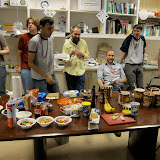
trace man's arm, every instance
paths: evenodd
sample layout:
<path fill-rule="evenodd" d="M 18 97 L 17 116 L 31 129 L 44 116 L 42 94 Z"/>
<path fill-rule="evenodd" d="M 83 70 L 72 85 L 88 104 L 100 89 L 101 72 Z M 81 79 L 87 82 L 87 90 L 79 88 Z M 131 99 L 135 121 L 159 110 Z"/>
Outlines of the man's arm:
<path fill-rule="evenodd" d="M 159 51 L 158 60 L 158 76 L 160 79 L 160 53 Z"/>
<path fill-rule="evenodd" d="M 103 84 L 102 80 L 98 79 L 97 78 L 97 82 L 100 88 L 103 88 Z"/>
<path fill-rule="evenodd" d="M 21 56 L 23 52 L 22 50 L 18 50 L 17 59 L 18 63 L 18 67 L 17 72 L 19 72 L 20 74 L 21 70 Z"/>
<path fill-rule="evenodd" d="M 125 56 L 125 52 L 122 52 L 119 62 L 119 64 L 121 64 Z"/>
<path fill-rule="evenodd" d="M 3 50 L 0 50 L 0 55 L 8 55 L 10 51 L 9 50 L 8 46 L 4 47 L 3 46 Z"/>
<path fill-rule="evenodd" d="M 37 67 L 34 62 L 35 60 L 35 54 L 30 52 L 28 54 L 28 65 L 36 72 L 46 79 L 47 83 L 52 84 L 56 83 L 55 82 L 55 81 L 52 76 L 49 75 L 44 72 Z"/>

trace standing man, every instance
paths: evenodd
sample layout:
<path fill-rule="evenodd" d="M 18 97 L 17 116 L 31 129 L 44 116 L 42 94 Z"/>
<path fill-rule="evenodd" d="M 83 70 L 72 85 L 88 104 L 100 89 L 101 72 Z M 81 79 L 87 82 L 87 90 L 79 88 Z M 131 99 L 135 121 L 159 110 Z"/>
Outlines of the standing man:
<path fill-rule="evenodd" d="M 48 17 L 45 17 L 40 20 L 40 25 L 41 33 L 33 37 L 29 42 L 29 48 L 28 63 L 31 68 L 31 74 L 34 88 L 38 88 L 40 92 L 51 92 L 49 93 L 55 92 L 59 92 L 59 87 L 58 82 L 55 75 L 53 73 L 53 48 L 53 41 L 51 37 L 54 27 L 54 22 L 52 18 Z"/>
<path fill-rule="evenodd" d="M 160 53 L 159 51 L 158 60 L 158 76 L 160 79 Z"/>
<path fill-rule="evenodd" d="M 133 33 L 128 36 L 124 41 L 121 48 L 120 48 L 122 52 L 119 63 L 121 64 L 123 59 L 124 59 L 125 63 L 125 71 L 127 79 L 128 84 L 129 86 L 129 90 L 134 90 L 135 87 L 134 84 L 139 88 L 143 88 L 143 56 L 145 51 L 146 43 L 144 36 L 141 35 L 142 31 L 142 27 L 139 25 L 135 25 L 133 28 Z"/>
<path fill-rule="evenodd" d="M 118 64 L 114 62 L 115 54 L 113 51 L 108 51 L 106 54 L 106 62 L 100 65 L 97 71 L 97 82 L 100 88 L 103 88 L 103 85 L 106 85 L 108 83 L 113 82 L 113 89 L 111 90 L 115 91 L 118 91 L 120 87 L 122 90 L 124 86 L 123 83 L 127 81 L 126 80 L 125 74 L 120 64 Z"/>
<path fill-rule="evenodd" d="M 76 90 L 84 89 L 85 81 L 85 68 L 84 59 L 86 59 L 90 57 L 87 44 L 83 39 L 80 39 L 81 30 L 78 26 L 74 26 L 72 29 L 71 34 L 72 37 L 66 42 L 64 44 L 62 53 L 69 54 L 70 56 L 70 60 L 67 62 L 65 64 L 64 70 L 66 78 L 68 89 L 69 90 L 73 90 L 78 89 Z"/>
<path fill-rule="evenodd" d="M 21 36 L 19 40 L 18 47 L 18 52 L 17 56 L 18 62 L 18 67 L 17 71 L 20 73 L 21 73 L 22 82 L 24 90 L 24 93 L 27 94 L 27 90 L 31 90 L 33 87 L 33 85 L 31 75 L 31 69 L 28 64 L 28 44 L 30 39 L 38 33 L 39 27 L 39 20 L 35 17 L 29 17 L 26 22 L 26 25 L 29 30 L 29 33 L 26 33 Z"/>
<path fill-rule="evenodd" d="M 4 59 L 4 55 L 10 54 L 8 53 L 10 52 L 6 41 L 2 34 L 0 34 L 0 95 L 4 95 L 5 93 L 5 89 L 6 75 L 6 69 Z"/>

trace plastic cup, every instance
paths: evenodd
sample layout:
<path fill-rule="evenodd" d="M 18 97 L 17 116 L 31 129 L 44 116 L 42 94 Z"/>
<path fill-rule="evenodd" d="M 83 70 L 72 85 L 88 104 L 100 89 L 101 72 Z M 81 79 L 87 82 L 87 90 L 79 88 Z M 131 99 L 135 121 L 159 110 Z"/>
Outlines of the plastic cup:
<path fill-rule="evenodd" d="M 138 111 L 140 104 L 139 102 L 131 102 L 131 114 L 135 116 L 137 116 L 138 112 Z"/>
<path fill-rule="evenodd" d="M 85 116 L 89 116 L 89 114 L 91 103 L 89 102 L 82 102 L 83 110 L 83 115 Z"/>

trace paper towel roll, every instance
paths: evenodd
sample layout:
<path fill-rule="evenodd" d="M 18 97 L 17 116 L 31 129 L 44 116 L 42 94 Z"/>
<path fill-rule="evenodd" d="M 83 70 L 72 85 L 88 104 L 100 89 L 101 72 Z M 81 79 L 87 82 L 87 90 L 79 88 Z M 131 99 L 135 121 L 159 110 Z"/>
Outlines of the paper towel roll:
<path fill-rule="evenodd" d="M 22 91 L 21 84 L 21 80 L 20 76 L 12 76 L 12 85 L 13 95 L 13 99 L 15 99 L 19 97 L 22 97 Z"/>

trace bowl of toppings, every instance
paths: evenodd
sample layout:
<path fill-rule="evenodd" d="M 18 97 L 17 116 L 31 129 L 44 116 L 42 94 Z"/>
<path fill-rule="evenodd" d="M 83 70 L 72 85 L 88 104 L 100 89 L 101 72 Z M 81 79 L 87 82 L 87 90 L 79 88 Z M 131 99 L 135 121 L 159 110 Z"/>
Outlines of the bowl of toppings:
<path fill-rule="evenodd" d="M 73 119 L 69 116 L 57 116 L 59 117 L 55 117 L 55 123 L 59 126 L 67 126 L 72 120 Z"/>
<path fill-rule="evenodd" d="M 29 111 L 20 111 L 18 113 L 17 111 L 16 117 L 19 119 L 28 118 L 33 114 Z"/>
<path fill-rule="evenodd" d="M 46 127 L 50 125 L 54 120 L 54 118 L 50 116 L 40 116 L 42 117 L 38 117 L 36 120 L 37 123 L 42 127 Z"/>
<path fill-rule="evenodd" d="M 21 119 L 17 121 L 17 125 L 18 125 L 23 129 L 27 129 L 32 128 L 32 127 L 36 122 L 37 121 L 33 118 L 25 118 Z"/>

